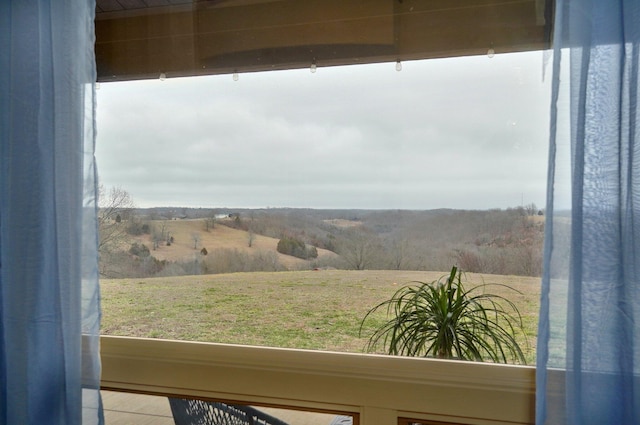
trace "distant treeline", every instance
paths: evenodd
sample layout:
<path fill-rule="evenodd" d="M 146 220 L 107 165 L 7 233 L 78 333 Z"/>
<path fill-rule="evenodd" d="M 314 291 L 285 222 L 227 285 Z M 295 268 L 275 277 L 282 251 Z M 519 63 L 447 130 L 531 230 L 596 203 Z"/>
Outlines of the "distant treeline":
<path fill-rule="evenodd" d="M 122 215 L 127 222 L 126 229 L 132 236 L 147 233 L 156 235 L 152 240 L 162 242 L 169 236 L 158 230 L 158 223 L 163 220 L 201 218 L 208 229 L 216 217 L 228 217 L 216 223 L 245 231 L 250 235 L 262 235 L 279 239 L 278 252 L 306 259 L 305 268 L 424 270 L 445 271 L 455 264 L 465 271 L 472 272 L 511 275 L 539 276 L 541 272 L 544 226 L 543 213 L 533 205 L 525 207 L 481 211 L 471 210 L 431 210 L 425 211 L 383 210 L 256 209 L 252 210 L 173 208 L 133 209 Z M 120 243 L 118 248 L 105 249 L 101 256 L 103 275 L 110 277 L 132 277 L 248 271 L 277 271 L 286 269 L 279 261 L 275 251 L 257 251 L 251 254 L 232 249 L 212 250 L 192 261 L 184 262 L 169 262 L 155 260 L 149 248 Z M 318 257 L 317 248 L 336 252 L 335 256 Z"/>

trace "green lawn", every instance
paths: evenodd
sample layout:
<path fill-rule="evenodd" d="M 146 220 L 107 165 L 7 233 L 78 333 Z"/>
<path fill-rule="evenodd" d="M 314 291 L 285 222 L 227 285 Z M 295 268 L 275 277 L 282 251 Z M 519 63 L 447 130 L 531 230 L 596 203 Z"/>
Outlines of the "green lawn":
<path fill-rule="evenodd" d="M 446 273 L 442 272 L 321 270 L 315 271 L 242 273 L 141 279 L 105 279 L 101 281 L 103 315 L 102 333 L 108 335 L 130 336 L 336 351 L 349 352 L 362 352 L 372 327 L 386 320 L 383 312 L 373 317 L 360 338 L 359 331 L 361 320 L 369 309 L 389 297 L 402 285 L 415 281 L 432 281 Z M 539 300 L 540 278 L 467 274 L 470 284 L 482 282 L 507 284 L 523 294 L 496 288 L 493 292 L 506 296 L 517 304 L 523 317 L 527 338 L 527 363 L 533 363 L 535 356 L 535 340 Z"/>

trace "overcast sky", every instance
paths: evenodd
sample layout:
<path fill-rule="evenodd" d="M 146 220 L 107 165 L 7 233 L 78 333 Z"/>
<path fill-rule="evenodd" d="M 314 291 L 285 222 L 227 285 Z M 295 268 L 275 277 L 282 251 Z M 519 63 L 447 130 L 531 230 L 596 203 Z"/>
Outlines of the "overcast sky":
<path fill-rule="evenodd" d="M 98 129 L 97 154 L 100 180 L 106 187 L 119 186 L 131 193 L 137 206 L 366 208 L 413 209 L 453 208 L 480 209 L 512 207 L 533 202 L 542 208 L 545 200 L 548 140 L 549 82 L 543 82 L 543 53 L 532 53 L 404 62 L 399 73 L 393 63 L 355 66 L 284 71 L 240 74 L 237 82 L 231 75 L 101 84 L 98 91 Z"/>

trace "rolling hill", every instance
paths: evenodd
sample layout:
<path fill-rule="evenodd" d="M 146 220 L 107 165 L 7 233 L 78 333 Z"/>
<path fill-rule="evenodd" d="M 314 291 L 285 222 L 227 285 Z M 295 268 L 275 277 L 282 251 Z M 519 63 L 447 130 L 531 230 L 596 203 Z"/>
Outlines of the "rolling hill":
<path fill-rule="evenodd" d="M 156 249 L 151 251 L 151 255 L 159 260 L 178 261 L 189 261 L 200 254 L 201 249 L 205 247 L 208 252 L 212 252 L 217 249 L 233 249 L 250 254 L 260 251 L 275 253 L 280 263 L 289 269 L 301 269 L 308 268 L 309 261 L 278 253 L 277 249 L 278 239 L 257 234 L 253 234 L 253 240 L 249 248 L 249 232 L 243 230 L 235 229 L 219 223 L 207 231 L 203 219 L 178 219 L 174 220 L 156 220 L 152 222 L 156 228 L 165 225 L 165 230 L 173 239 L 173 243 L 169 246 L 162 242 Z M 144 235 L 133 238 L 136 242 L 144 244 L 151 249 L 153 242 L 151 235 Z M 318 249 L 318 259 L 336 257 L 336 253 L 323 249 Z"/>

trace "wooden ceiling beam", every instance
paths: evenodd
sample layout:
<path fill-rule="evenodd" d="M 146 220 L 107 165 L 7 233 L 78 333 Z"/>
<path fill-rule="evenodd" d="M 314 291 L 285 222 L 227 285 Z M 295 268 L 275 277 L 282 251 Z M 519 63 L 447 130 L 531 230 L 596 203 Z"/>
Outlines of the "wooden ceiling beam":
<path fill-rule="evenodd" d="M 128 10 L 96 14 L 96 59 L 98 67 L 98 81 L 106 81 L 156 78 L 163 72 L 169 77 L 273 70 L 309 67 L 314 60 L 317 67 L 486 54 L 490 47 L 497 53 L 545 49 L 549 47 L 551 30 L 550 0 L 249 0 L 211 0 L 173 6 Z"/>

